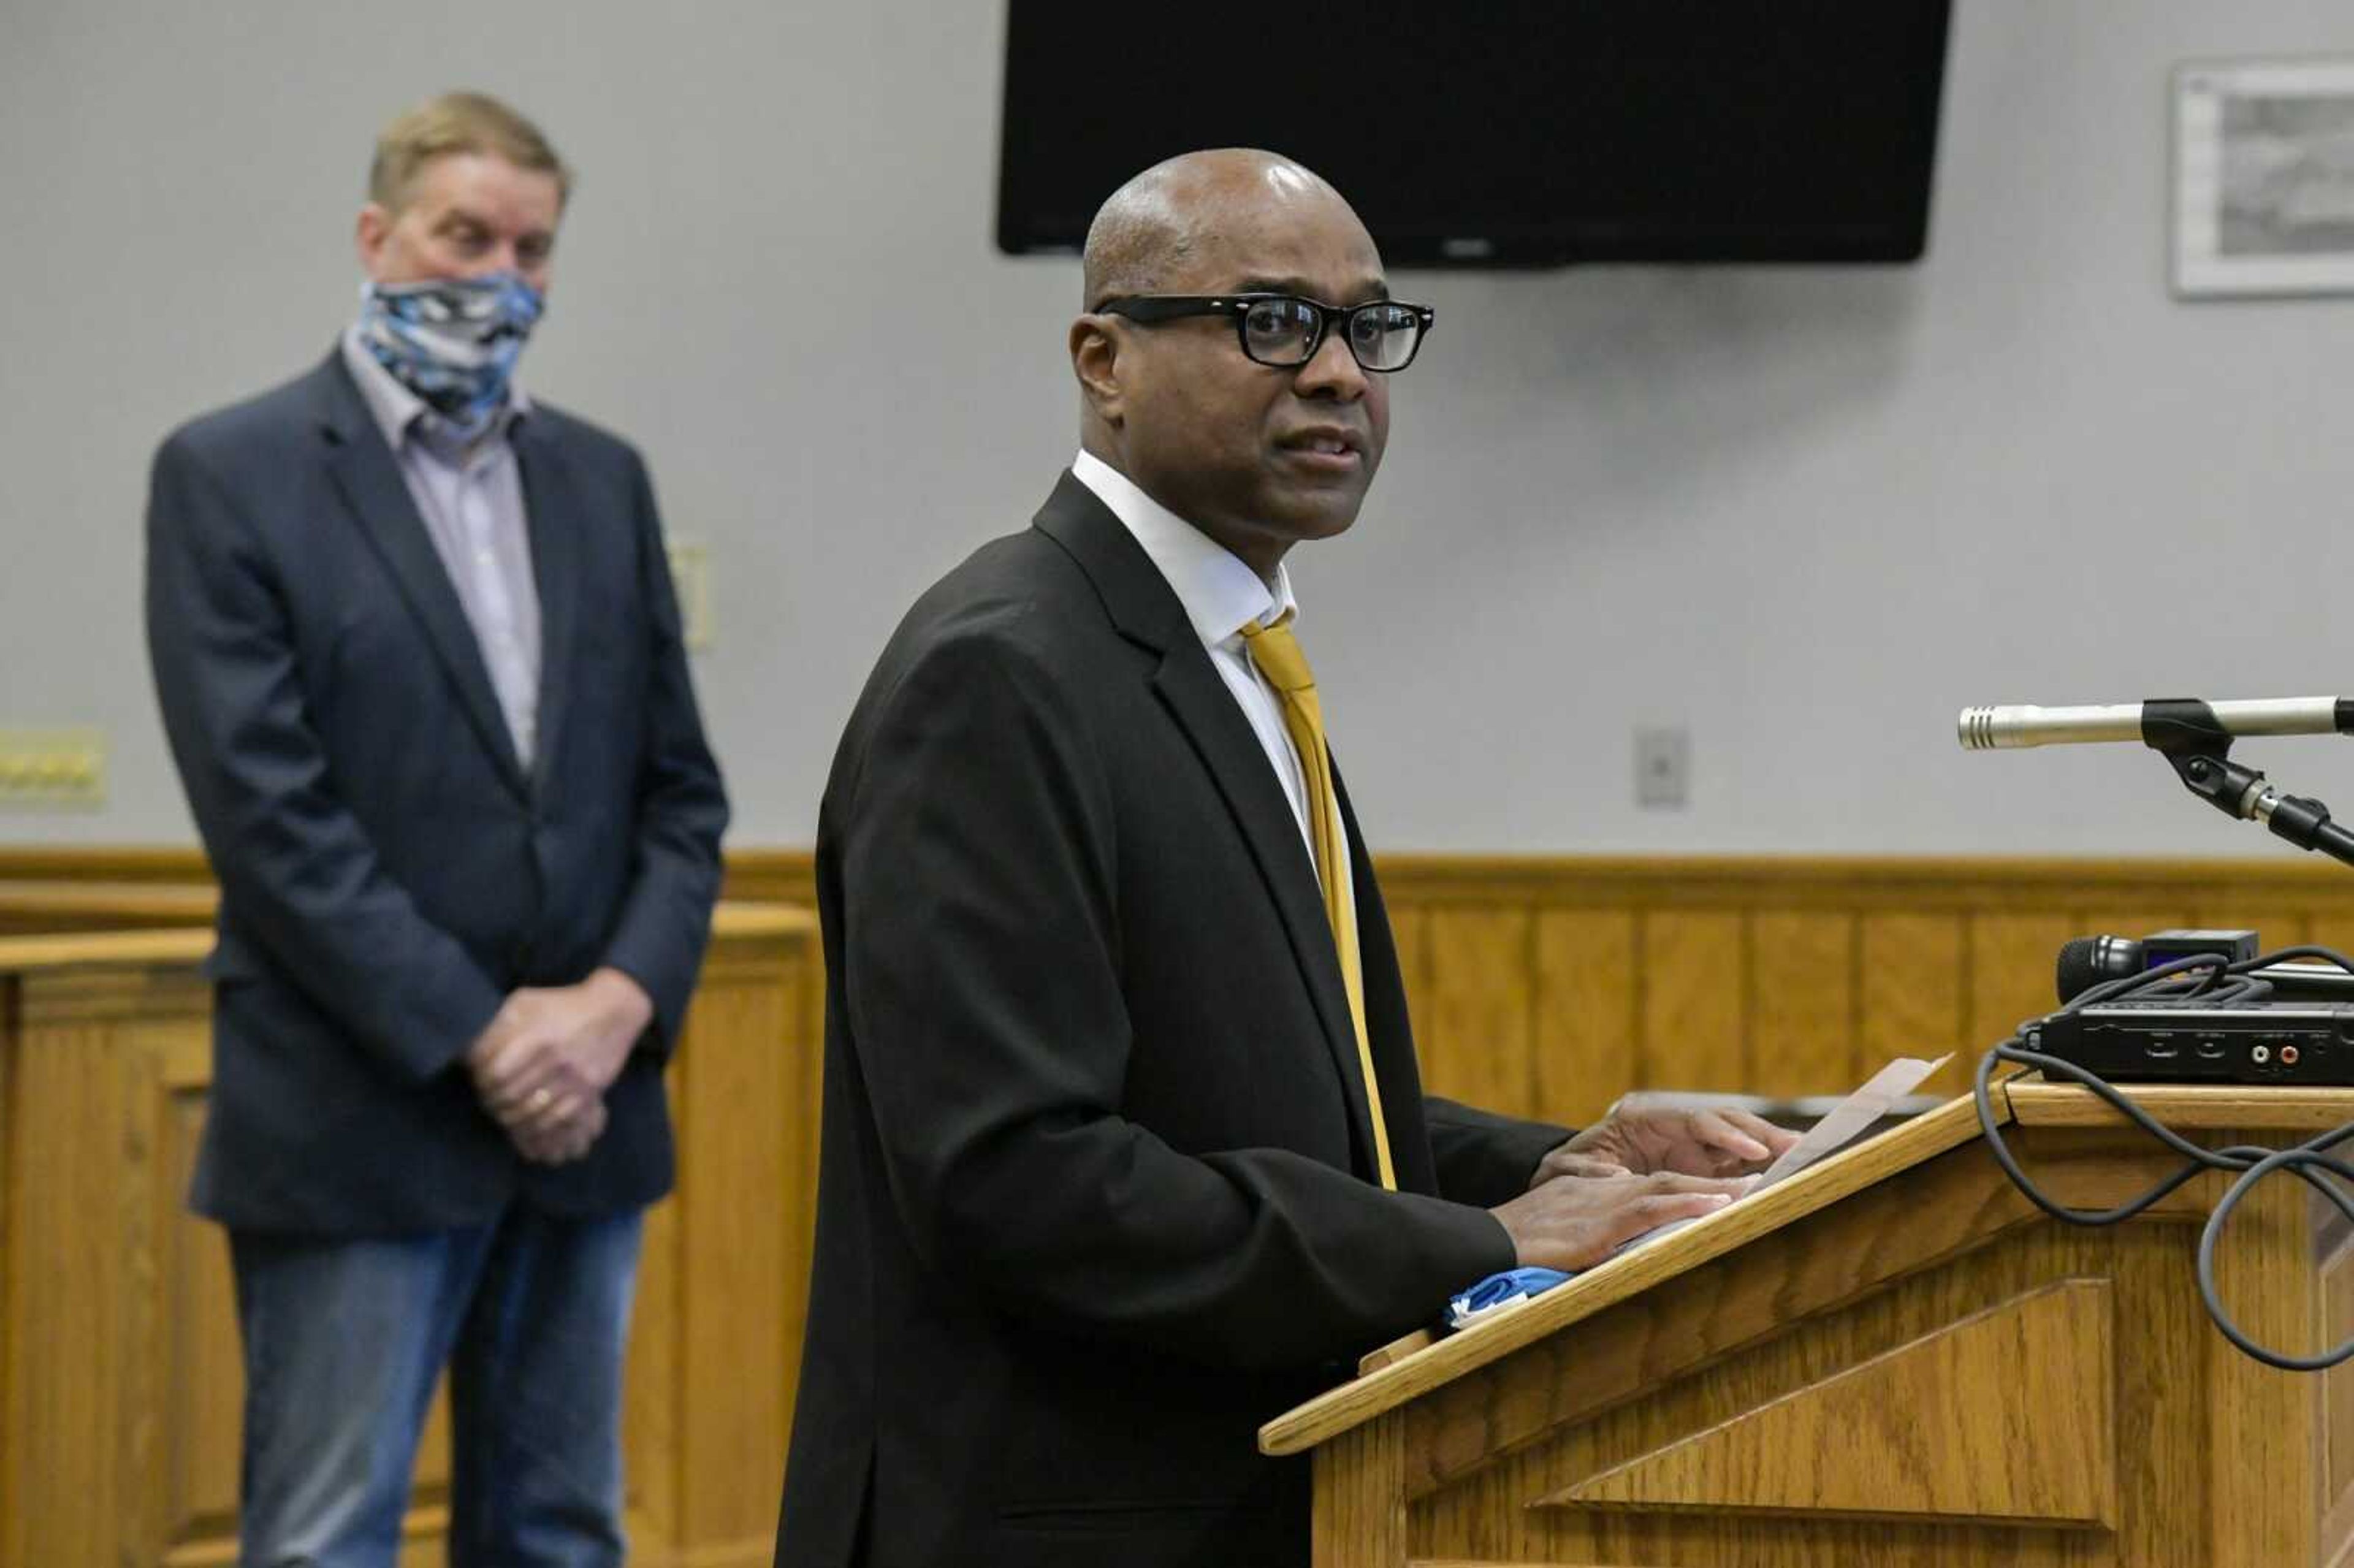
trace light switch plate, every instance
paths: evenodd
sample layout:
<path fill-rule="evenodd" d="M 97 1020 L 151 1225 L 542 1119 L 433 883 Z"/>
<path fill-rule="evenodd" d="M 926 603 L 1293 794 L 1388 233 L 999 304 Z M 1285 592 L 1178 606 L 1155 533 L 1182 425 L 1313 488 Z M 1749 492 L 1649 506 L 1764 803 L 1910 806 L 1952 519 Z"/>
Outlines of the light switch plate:
<path fill-rule="evenodd" d="M 715 640 L 712 602 L 711 574 L 708 546 L 699 542 L 673 541 L 668 546 L 670 569 L 682 619 L 685 646 L 692 652 L 706 652 Z"/>

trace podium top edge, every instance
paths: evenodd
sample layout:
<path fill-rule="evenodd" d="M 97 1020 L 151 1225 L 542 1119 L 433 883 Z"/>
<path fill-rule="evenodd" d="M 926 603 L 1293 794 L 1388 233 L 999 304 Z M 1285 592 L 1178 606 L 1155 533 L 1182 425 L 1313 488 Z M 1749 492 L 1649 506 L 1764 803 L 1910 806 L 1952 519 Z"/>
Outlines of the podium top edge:
<path fill-rule="evenodd" d="M 1259 1447 L 1269 1456 L 1301 1453 L 1442 1386 L 1979 1136 L 1975 1103 L 1965 1094 L 1886 1134 L 1851 1145 L 1781 1184 L 1595 1268 L 1529 1301 L 1326 1392 L 1260 1427 Z M 2117 1086 L 2168 1126 L 2180 1131 L 2309 1131 L 2354 1122 L 2354 1088 L 2152 1085 Z M 1999 1123 L 2033 1127 L 2096 1128 L 2126 1126 L 2126 1118 L 2088 1090 L 2073 1085 L 2046 1083 L 2031 1073 L 1997 1085 L 1994 1100 Z"/>
<path fill-rule="evenodd" d="M 2296 1131 L 2337 1127 L 2354 1120 L 2354 1088 L 2141 1084 L 2116 1086 L 2134 1102 L 2178 1131 L 2243 1129 Z M 2070 1084 L 2052 1084 L 2031 1078 L 2006 1086 L 2013 1120 L 2022 1127 L 2120 1127 L 2129 1125 L 2127 1118 L 2087 1089 Z"/>
<path fill-rule="evenodd" d="M 1532 1299 L 1325 1393 L 1264 1425 L 1258 1433 L 1260 1451 L 1274 1457 L 1303 1452 L 1437 1388 L 1900 1172 L 1977 1138 L 1979 1132 L 1973 1099 L 1965 1094 L 1897 1128 L 1850 1146 L 1755 1197 L 1729 1206 L 1649 1245 L 1625 1253 Z M 1998 1096 L 1998 1114 L 2005 1123 L 2012 1118 Z"/>

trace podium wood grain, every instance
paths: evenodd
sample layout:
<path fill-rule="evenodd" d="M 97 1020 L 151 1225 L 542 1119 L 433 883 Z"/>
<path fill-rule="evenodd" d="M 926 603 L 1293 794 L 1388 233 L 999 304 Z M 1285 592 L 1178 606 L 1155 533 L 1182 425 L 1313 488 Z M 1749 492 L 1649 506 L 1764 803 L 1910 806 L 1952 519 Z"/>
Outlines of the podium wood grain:
<path fill-rule="evenodd" d="M 1910 1568 L 1981 1563 L 2317 1568 L 2338 1562 L 2354 1531 L 2354 1389 L 2343 1379 L 2278 1373 L 2239 1354 L 2207 1322 L 2192 1280 L 2191 1255 L 2222 1180 L 2201 1177 L 2133 1224 L 2102 1231 L 2057 1225 L 2015 1193 L 1977 1142 L 1970 1107 L 1961 1101 L 1449 1340 L 1412 1353 L 1268 1424 L 1262 1446 L 1316 1454 L 1319 1496 L 1348 1496 L 1356 1518 L 1390 1517 L 1342 1459 L 1367 1425 L 1396 1425 L 1399 1457 L 1378 1459 L 1405 1520 L 1403 1556 L 1355 1557 L 1336 1539 L 1331 1562 L 1639 1568 L 1786 1568 L 1850 1563 Z M 2302 1351 L 2354 1321 L 2354 1275 L 2344 1223 L 2285 1180 L 2262 1188 L 2225 1229 L 2220 1273 L 2228 1305 L 2260 1339 Z M 2173 1168 L 2171 1154 L 2076 1105 L 2081 1090 L 2019 1084 L 2014 1146 L 2057 1197 L 2081 1206 L 2114 1204 Z M 2172 1089 L 2147 1097 L 2168 1121 L 2213 1142 L 2284 1142 L 2317 1120 L 2354 1120 L 2354 1092 L 2289 1094 L 2271 1114 L 2240 1091 Z"/>
<path fill-rule="evenodd" d="M 1629 1459 L 1539 1499 L 1532 1506 L 1810 1513 L 1853 1518 L 1953 1519 L 2114 1528 L 2116 1519 L 2112 1367 L 2113 1291 L 2105 1279 L 2067 1279 L 1990 1308 L 1717 1425 Z"/>

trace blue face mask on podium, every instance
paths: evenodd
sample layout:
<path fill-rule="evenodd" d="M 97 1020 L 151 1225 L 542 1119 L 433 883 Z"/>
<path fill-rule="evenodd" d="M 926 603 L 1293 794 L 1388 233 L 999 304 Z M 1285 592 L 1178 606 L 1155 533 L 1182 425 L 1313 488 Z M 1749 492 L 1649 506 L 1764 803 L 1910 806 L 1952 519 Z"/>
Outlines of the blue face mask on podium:
<path fill-rule="evenodd" d="M 544 307 L 544 296 L 514 272 L 504 271 L 468 279 L 437 279 L 401 284 L 363 283 L 358 327 L 363 344 L 396 378 L 468 439 L 480 435 L 507 401 L 514 366 Z"/>

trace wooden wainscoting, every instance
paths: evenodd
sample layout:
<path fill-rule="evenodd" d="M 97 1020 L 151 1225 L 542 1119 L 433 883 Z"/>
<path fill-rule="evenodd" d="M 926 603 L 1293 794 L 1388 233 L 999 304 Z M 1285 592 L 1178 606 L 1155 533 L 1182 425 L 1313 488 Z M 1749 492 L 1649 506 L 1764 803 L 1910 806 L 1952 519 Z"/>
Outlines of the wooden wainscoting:
<path fill-rule="evenodd" d="M 2270 947 L 2313 940 L 2354 952 L 2354 872 L 2286 853 L 2254 861 L 1903 858 L 1378 856 L 1379 869 L 1404 966 L 1426 1079 L 1432 1090 L 1509 1112 L 1582 1123 L 1636 1087 L 1737 1089 L 1780 1095 L 1841 1093 L 1890 1055 L 1957 1054 L 1933 1090 L 1959 1090 L 1973 1058 L 2022 1019 L 2050 1011 L 2055 952 L 2068 938 L 2102 931 L 2131 936 L 2179 925 L 2254 927 Z M 40 914 L 9 890 L 35 884 L 34 904 L 74 885 L 109 884 L 103 900 L 177 901 L 207 876 L 193 849 L 0 849 L 0 931 Z M 804 849 L 752 847 L 729 853 L 729 896 L 813 907 L 811 857 Z M 803 1026 L 818 1038 L 822 978 L 810 986 Z M 95 926 L 107 917 L 87 904 L 62 911 Z"/>
<path fill-rule="evenodd" d="M 2308 939 L 2354 950 L 2354 876 L 2315 863 L 1400 857 L 1379 862 L 1431 1087 L 1503 1110 L 1582 1122 L 1627 1090 L 1649 1086 L 1835 1093 L 1889 1054 L 1975 1052 L 2049 1005 L 2053 956 L 2067 937 L 2195 924 L 2254 926 L 2272 946 Z M 231 1559 L 238 1372 L 220 1238 L 178 1207 L 208 1081 L 200 930 L 56 939 L 44 954 L 0 944 L 0 1568 L 220 1563 Z M 768 925 L 725 918 L 672 1085 L 681 1129 L 681 1192 L 650 1219 L 627 1415 L 633 1529 L 640 1568 L 765 1564 L 805 1308 L 815 1184 L 822 975 L 808 916 L 770 910 Z M 0 921 L 93 927 L 205 921 L 212 896 L 200 857 L 189 850 L 0 850 Z M 806 852 L 750 849 L 729 856 L 730 898 L 808 906 L 813 893 Z M 425 1455 L 411 1563 L 429 1560 L 444 1449 L 438 1436 Z"/>
<path fill-rule="evenodd" d="M 1621 1092 L 1649 1087 L 1739 1090 L 1776 1095 L 1842 1093 L 1891 1056 L 1955 1053 L 1956 1059 L 1924 1092 L 1959 1092 L 1978 1055 L 2025 1019 L 2052 1011 L 2056 952 L 2068 938 L 2105 931 L 2132 936 L 2177 926 L 2253 926 L 2270 946 L 2320 939 L 2354 951 L 2354 874 L 2323 864 L 1969 860 L 1464 862 L 1413 857 L 1382 864 L 1427 1073 L 1437 1091 L 1578 1122 L 1598 1114 Z"/>
<path fill-rule="evenodd" d="M 1581 1124 L 1633 1088 L 1684 1088 L 1794 1095 L 1842 1093 L 1890 1056 L 1956 1053 L 1957 1060 L 1923 1092 L 1960 1091 L 1977 1055 L 2023 1019 L 2051 1011 L 2056 950 L 2071 937 L 2103 932 L 2136 936 L 2173 926 L 2254 927 L 2270 948 L 2313 940 L 2354 952 L 2354 872 L 2313 860 L 2132 861 L 1985 858 L 1485 857 L 1405 854 L 1376 857 L 1404 969 L 1426 1083 L 1434 1091 L 1503 1111 Z M 728 857 L 732 894 L 812 905 L 810 856 L 791 850 L 741 850 Z"/>
<path fill-rule="evenodd" d="M 211 940 L 199 929 L 0 939 L 0 1568 L 192 1568 L 234 1561 L 240 1371 L 226 1253 L 219 1231 L 181 1208 L 210 1083 L 207 987 L 196 969 Z M 801 910 L 723 905 L 688 1029 L 670 1074 L 680 1156 L 677 1193 L 649 1214 L 632 1335 L 625 1418 L 633 1564 L 642 1568 L 748 1568 L 768 1563 L 806 1308 L 807 1263 L 812 1241 L 819 1054 L 804 1025 L 818 981 L 813 922 Z M 440 1563 L 448 1432 L 438 1407 L 420 1457 L 404 1568 Z"/>

